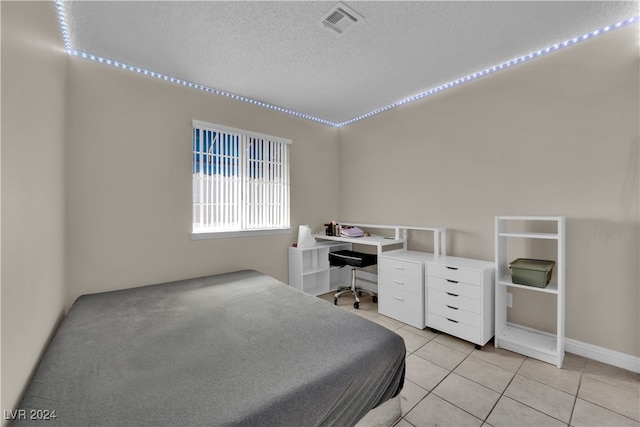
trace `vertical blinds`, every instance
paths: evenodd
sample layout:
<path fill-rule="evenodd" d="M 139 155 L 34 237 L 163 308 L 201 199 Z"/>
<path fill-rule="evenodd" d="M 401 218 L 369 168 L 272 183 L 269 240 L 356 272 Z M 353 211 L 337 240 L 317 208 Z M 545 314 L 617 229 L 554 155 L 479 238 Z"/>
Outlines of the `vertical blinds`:
<path fill-rule="evenodd" d="M 217 125 L 193 121 L 193 233 L 202 233 L 277 229 L 290 227 L 289 172 L 289 163 L 288 150 L 290 140 Z"/>

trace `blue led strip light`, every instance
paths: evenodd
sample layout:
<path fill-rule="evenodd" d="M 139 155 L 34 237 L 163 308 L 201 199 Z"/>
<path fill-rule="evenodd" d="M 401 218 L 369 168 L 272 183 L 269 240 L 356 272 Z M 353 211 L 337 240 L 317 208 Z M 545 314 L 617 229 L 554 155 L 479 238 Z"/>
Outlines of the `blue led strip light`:
<path fill-rule="evenodd" d="M 71 49 L 67 52 L 72 55 L 77 56 L 97 62 L 113 66 L 174 83 L 200 90 L 210 93 L 227 97 L 237 100 L 249 103 L 309 120 L 315 121 L 330 126 L 337 127 L 336 123 L 323 119 L 277 106 L 250 98 L 194 83 L 155 72 L 138 67 L 122 63 L 117 61 L 104 58 Z"/>
<path fill-rule="evenodd" d="M 573 45 L 577 43 L 618 28 L 640 21 L 640 14 L 632 17 L 572 39 L 551 46 L 498 65 L 486 69 L 449 82 L 442 85 L 404 99 L 394 103 L 348 120 L 337 124 L 338 127 L 346 126 L 355 122 L 414 101 L 421 99 L 459 85 L 510 67 L 530 60 L 565 47 Z"/>
<path fill-rule="evenodd" d="M 68 54 L 101 63 L 113 66 L 174 83 L 200 90 L 210 93 L 227 97 L 256 105 L 295 116 L 301 118 L 321 123 L 333 127 L 338 127 L 337 123 L 277 106 L 267 103 L 213 88 L 158 73 L 138 67 L 122 63 L 118 61 L 108 59 L 76 50 L 71 47 L 70 39 L 68 29 L 65 18 L 63 6 L 61 0 L 56 0 L 56 6 L 62 35 L 65 48 Z"/>
<path fill-rule="evenodd" d="M 298 117 L 318 122 L 329 126 L 338 127 L 336 123 L 306 114 L 298 112 L 250 98 L 194 83 L 141 68 L 116 61 L 89 54 L 71 49 L 67 52 L 72 55 L 77 56 L 97 62 L 113 66 L 174 83 L 200 90 L 210 93 L 227 97 L 277 111 L 289 114 Z"/>
<path fill-rule="evenodd" d="M 72 51 L 69 34 L 68 28 L 65 17 L 64 11 L 61 0 L 56 0 L 55 4 L 56 6 L 60 28 L 65 49 L 68 52 Z"/>
<path fill-rule="evenodd" d="M 249 103 L 334 127 L 342 127 L 389 110 L 421 99 L 459 85 L 530 60 L 610 31 L 640 21 L 640 14 L 572 39 L 568 40 L 489 68 L 446 83 L 437 87 L 428 90 L 340 123 L 333 122 L 303 113 L 298 112 L 253 99 L 165 75 L 151 71 L 75 50 L 71 46 L 68 28 L 65 18 L 62 0 L 56 0 L 56 6 L 60 27 L 65 48 L 68 54 L 121 68 L 210 93 Z"/>

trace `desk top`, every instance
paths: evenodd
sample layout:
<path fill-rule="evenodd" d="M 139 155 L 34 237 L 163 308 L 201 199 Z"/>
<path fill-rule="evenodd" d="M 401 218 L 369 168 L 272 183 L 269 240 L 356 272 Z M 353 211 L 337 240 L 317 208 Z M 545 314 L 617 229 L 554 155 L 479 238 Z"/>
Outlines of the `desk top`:
<path fill-rule="evenodd" d="M 356 237 L 330 236 L 319 234 L 314 234 L 314 237 L 318 239 L 329 240 L 352 243 L 353 244 L 359 244 L 376 246 L 379 248 L 392 245 L 401 244 L 405 243 L 405 239 L 396 239 L 392 237 L 384 236 L 373 235 L 360 237 Z"/>
<path fill-rule="evenodd" d="M 315 238 L 323 240 L 329 240 L 354 244 L 359 244 L 376 246 L 380 254 L 383 247 L 401 244 L 403 245 L 403 249 L 407 249 L 408 235 L 408 230 L 420 230 L 433 232 L 434 253 L 438 255 L 446 255 L 446 228 L 440 227 L 420 227 L 392 225 L 378 225 L 344 222 L 338 222 L 339 224 L 344 225 L 358 226 L 363 228 L 384 229 L 390 229 L 394 230 L 394 237 L 373 235 L 355 238 L 339 236 L 329 236 L 321 234 L 314 234 Z"/>

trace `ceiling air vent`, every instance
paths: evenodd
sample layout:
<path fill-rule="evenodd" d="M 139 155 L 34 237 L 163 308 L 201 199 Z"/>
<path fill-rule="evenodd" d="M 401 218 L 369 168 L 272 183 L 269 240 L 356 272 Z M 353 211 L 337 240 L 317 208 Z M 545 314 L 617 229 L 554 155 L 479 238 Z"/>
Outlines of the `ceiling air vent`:
<path fill-rule="evenodd" d="M 322 26 L 335 32 L 336 35 L 341 35 L 352 28 L 359 22 L 365 18 L 341 2 L 338 2 L 326 13 L 318 23 L 318 25 Z"/>

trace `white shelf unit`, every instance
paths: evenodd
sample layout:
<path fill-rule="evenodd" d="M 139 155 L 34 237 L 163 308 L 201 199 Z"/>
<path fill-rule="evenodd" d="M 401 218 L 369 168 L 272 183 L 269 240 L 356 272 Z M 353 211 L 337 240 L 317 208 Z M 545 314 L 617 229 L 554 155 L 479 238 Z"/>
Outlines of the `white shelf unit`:
<path fill-rule="evenodd" d="M 317 296 L 323 294 L 336 290 L 339 285 L 348 285 L 350 282 L 350 273 L 349 269 L 329 266 L 329 252 L 341 250 L 350 250 L 353 246 L 349 243 L 327 242 L 319 242 L 310 247 L 301 248 L 295 247 L 289 247 L 289 285 L 304 292 Z"/>
<path fill-rule="evenodd" d="M 565 226 L 566 220 L 564 216 L 496 216 L 495 221 L 495 261 L 496 265 L 495 314 L 495 347 L 510 350 L 557 366 L 561 368 L 564 356 L 565 292 Z M 508 269 L 507 250 L 507 243 L 508 239 L 542 239 L 556 241 L 557 245 L 556 264 L 556 280 L 552 282 L 545 288 L 526 286 L 513 283 Z M 532 292 L 541 292 L 555 295 L 557 311 L 556 316 L 556 333 L 552 334 L 534 329 L 526 326 L 507 322 L 507 291 L 512 287 L 523 289 Z M 548 233 L 518 231 L 514 232 L 509 230 L 508 224 L 514 222 L 525 223 L 548 222 L 555 223 L 556 232 Z"/>

